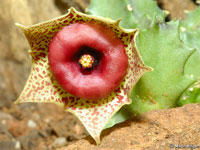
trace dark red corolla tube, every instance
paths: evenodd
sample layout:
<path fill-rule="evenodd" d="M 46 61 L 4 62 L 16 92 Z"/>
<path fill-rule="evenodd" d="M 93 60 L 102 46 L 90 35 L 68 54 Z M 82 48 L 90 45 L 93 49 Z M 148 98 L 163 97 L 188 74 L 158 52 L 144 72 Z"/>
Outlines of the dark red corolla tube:
<path fill-rule="evenodd" d="M 96 24 L 92 22 L 88 23 L 75 23 L 65 27 L 58 32 L 53 38 L 50 43 L 49 48 L 49 53 L 48 57 L 51 69 L 53 74 L 62 88 L 71 94 L 76 96 L 82 98 L 89 100 L 95 100 L 103 98 L 107 96 L 116 89 L 119 85 L 123 78 L 126 74 L 128 66 L 128 59 L 125 51 L 123 42 L 120 40 L 112 30 L 100 24 Z"/>

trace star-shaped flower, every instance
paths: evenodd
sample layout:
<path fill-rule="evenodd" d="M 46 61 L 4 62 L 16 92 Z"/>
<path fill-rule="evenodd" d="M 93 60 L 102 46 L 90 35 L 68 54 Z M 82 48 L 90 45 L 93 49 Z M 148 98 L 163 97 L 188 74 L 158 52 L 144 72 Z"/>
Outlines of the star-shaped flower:
<path fill-rule="evenodd" d="M 146 66 L 145 66 L 139 54 L 136 49 L 134 41 L 137 30 L 125 30 L 119 27 L 119 20 L 115 21 L 99 17 L 87 15 L 76 11 L 74 8 L 70 8 L 67 14 L 52 20 L 31 26 L 25 26 L 18 24 L 17 25 L 24 33 L 30 45 L 31 49 L 29 52 L 32 58 L 32 67 L 30 75 L 26 84 L 21 94 L 15 103 L 30 102 L 45 102 L 57 104 L 78 117 L 89 133 L 93 137 L 98 145 L 100 142 L 100 134 L 108 121 L 123 105 L 132 103 L 129 97 L 132 88 L 144 73 L 152 69 Z"/>

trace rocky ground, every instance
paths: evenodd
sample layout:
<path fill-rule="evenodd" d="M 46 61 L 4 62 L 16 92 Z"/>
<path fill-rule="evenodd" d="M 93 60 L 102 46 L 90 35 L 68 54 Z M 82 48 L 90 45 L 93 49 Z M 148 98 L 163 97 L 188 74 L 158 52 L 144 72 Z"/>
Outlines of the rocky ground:
<path fill-rule="evenodd" d="M 94 148 L 94 144 L 90 137 L 72 144 L 76 141 L 88 135 L 78 120 L 72 115 L 52 104 L 24 104 L 14 105 L 13 103 L 19 95 L 24 85 L 29 73 L 31 65 L 31 62 L 27 52 L 29 46 L 25 38 L 21 32 L 14 24 L 16 22 L 26 25 L 34 24 L 60 15 L 66 13 L 68 8 L 72 6 L 80 11 L 84 11 L 90 0 L 18 0 L 1 0 L 0 4 L 0 90 L 0 150 L 12 150 L 16 149 L 29 150 L 49 150 L 66 145 L 71 145 L 66 148 L 69 149 L 75 149 Z M 102 144 L 97 148 L 108 149 L 123 148 L 115 143 L 118 142 L 128 148 L 144 148 L 151 149 L 153 145 L 158 141 L 158 147 L 162 145 L 162 141 L 168 144 L 167 140 L 175 140 L 174 144 L 178 143 L 181 144 L 180 140 L 184 138 L 189 140 L 197 141 L 200 127 L 198 126 L 199 122 L 199 105 L 190 105 L 182 108 L 152 112 L 145 114 L 142 118 L 130 121 L 105 131 L 102 137 Z M 193 10 L 198 6 L 191 0 L 158 0 L 159 6 L 165 10 L 170 12 L 168 19 L 175 18 L 184 18 L 186 10 Z M 167 114 L 175 115 L 177 118 L 171 119 Z M 155 119 L 156 119 L 160 120 L 156 126 Z M 172 128 L 177 126 L 177 134 L 175 134 L 176 129 Z M 134 133 L 134 134 L 129 135 L 130 131 Z M 196 144 L 193 141 L 189 144 Z M 166 117 L 163 119 L 161 114 Z M 163 126 L 167 125 L 166 130 Z M 196 118 L 196 120 L 191 120 L 192 118 Z M 188 114 L 184 112 L 188 110 Z M 142 139 L 143 135 L 146 138 Z M 173 123 L 168 124 L 169 121 Z M 187 132 L 183 132 L 185 129 Z M 195 136 L 190 136 L 191 134 Z M 122 144 L 122 142 L 127 141 Z"/>
<path fill-rule="evenodd" d="M 79 122 L 74 116 L 69 113 L 65 112 L 59 107 L 52 104 L 21 104 L 16 106 L 14 105 L 9 108 L 3 108 L 0 112 L 0 149 L 3 150 L 24 149 L 27 150 L 50 150 L 54 148 L 66 145 L 72 142 L 80 139 L 86 136 L 87 134 Z"/>

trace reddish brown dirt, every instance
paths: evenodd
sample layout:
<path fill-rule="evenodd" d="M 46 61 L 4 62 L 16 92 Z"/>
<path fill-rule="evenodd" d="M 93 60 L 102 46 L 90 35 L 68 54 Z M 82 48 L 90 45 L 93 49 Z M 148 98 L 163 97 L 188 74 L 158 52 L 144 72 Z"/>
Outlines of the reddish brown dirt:
<path fill-rule="evenodd" d="M 85 138 L 77 142 L 66 147 L 60 148 L 56 150 L 119 150 L 142 150 L 146 149 L 153 150 L 165 150 L 170 149 L 170 143 L 171 146 L 182 145 L 184 146 L 191 145 L 198 147 L 199 150 L 200 148 L 200 104 L 191 104 L 178 108 L 171 109 L 152 111 L 147 113 L 143 115 L 118 125 L 110 129 L 103 131 L 101 138 L 101 144 L 98 146 L 96 146 L 92 138 L 90 137 Z"/>

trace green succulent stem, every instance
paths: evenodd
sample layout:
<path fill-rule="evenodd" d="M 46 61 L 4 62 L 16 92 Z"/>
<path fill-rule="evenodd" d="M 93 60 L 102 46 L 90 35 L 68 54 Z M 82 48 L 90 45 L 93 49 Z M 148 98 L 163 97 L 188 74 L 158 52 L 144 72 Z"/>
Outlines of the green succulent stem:
<path fill-rule="evenodd" d="M 165 22 L 166 13 L 159 8 L 154 0 L 110 0 L 109 2 L 105 0 L 91 0 L 91 3 L 88 9 L 88 13 L 94 15 L 106 17 L 113 19 L 121 19 L 120 25 L 124 28 L 140 28 L 139 33 L 136 38 L 136 46 L 142 57 L 145 64 L 153 68 L 155 71 L 146 73 L 139 81 L 132 90 L 131 95 L 132 103 L 129 105 L 123 106 L 121 110 L 113 116 L 107 124 L 106 128 L 110 127 L 118 123 L 128 119 L 136 115 L 138 115 L 151 110 L 169 108 L 180 106 L 189 103 L 199 102 L 200 93 L 198 88 L 195 86 L 200 76 L 200 7 L 189 13 L 184 21 L 177 20 L 173 20 L 169 22 Z M 183 100 L 185 95 L 188 97 L 187 101 Z M 191 88 L 194 88 L 193 92 L 190 92 Z"/>

